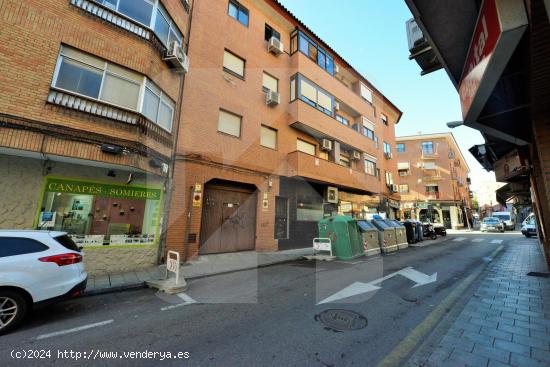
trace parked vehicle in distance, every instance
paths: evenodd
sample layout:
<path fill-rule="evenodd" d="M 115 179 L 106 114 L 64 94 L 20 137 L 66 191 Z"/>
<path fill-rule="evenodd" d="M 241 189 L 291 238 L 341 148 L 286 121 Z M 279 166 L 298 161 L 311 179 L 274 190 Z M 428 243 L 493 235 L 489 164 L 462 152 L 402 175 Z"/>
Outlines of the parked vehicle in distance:
<path fill-rule="evenodd" d="M 492 212 L 492 217 L 496 217 L 503 222 L 506 231 L 507 230 L 514 230 L 515 228 L 515 215 L 511 212 L 494 212 L 493 214 Z"/>
<path fill-rule="evenodd" d="M 532 236 L 536 236 L 537 234 L 536 222 L 535 217 L 533 213 L 531 213 L 522 223 L 521 232 L 524 236 L 528 238 Z"/>
<path fill-rule="evenodd" d="M 427 222 L 428 223 L 423 223 L 423 230 L 424 236 L 430 239 L 435 240 L 437 237 L 437 235 L 433 225 L 431 223 Z"/>
<path fill-rule="evenodd" d="M 505 231 L 505 227 L 503 223 L 499 218 L 495 217 L 487 217 L 482 220 L 480 228 L 481 232 L 496 231 L 500 232 L 504 232 Z"/>
<path fill-rule="evenodd" d="M 443 224 L 436 222 L 437 223 L 433 223 L 434 229 L 437 235 L 444 236 L 448 235 L 447 234 L 446 229 Z"/>
<path fill-rule="evenodd" d="M 82 294 L 86 286 L 87 276 L 83 263 L 82 251 L 65 232 L 41 231 L 32 231 L 0 230 L 0 335 L 4 334 L 16 327 L 33 308 Z"/>

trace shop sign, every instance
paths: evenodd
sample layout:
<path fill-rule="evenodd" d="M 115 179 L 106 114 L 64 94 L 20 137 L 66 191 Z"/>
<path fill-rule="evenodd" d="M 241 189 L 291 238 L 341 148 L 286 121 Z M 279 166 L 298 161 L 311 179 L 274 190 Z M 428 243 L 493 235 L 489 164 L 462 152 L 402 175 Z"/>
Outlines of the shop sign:
<path fill-rule="evenodd" d="M 527 18 L 523 1 L 485 0 L 480 11 L 471 41 L 468 55 L 465 62 L 461 79 L 459 85 L 459 93 L 461 102 L 463 118 L 466 126 L 475 122 L 496 85 L 527 26 Z"/>
<path fill-rule="evenodd" d="M 56 178 L 47 178 L 45 191 L 49 192 L 68 193 L 72 194 L 91 195 L 107 197 L 133 199 L 152 200 L 160 200 L 161 196 L 161 190 L 137 186 L 110 184 L 84 181 Z"/>
<path fill-rule="evenodd" d="M 352 203 L 341 203 L 340 206 L 340 211 L 343 212 L 348 212 L 352 211 Z"/>

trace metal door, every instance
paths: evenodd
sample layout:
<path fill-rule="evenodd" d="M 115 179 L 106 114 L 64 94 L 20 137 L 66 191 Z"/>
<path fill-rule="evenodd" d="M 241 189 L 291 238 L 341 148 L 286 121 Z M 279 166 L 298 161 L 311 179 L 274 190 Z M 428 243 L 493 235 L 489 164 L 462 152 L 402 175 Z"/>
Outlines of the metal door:
<path fill-rule="evenodd" d="M 248 250 L 253 250 L 255 246 L 256 208 L 256 195 L 249 191 L 236 188 L 211 186 L 205 189 L 205 195 L 202 214 L 200 254 L 206 254 L 230 252 Z"/>
<path fill-rule="evenodd" d="M 288 239 L 288 199 L 284 197 L 277 196 L 275 206 L 275 239 Z"/>

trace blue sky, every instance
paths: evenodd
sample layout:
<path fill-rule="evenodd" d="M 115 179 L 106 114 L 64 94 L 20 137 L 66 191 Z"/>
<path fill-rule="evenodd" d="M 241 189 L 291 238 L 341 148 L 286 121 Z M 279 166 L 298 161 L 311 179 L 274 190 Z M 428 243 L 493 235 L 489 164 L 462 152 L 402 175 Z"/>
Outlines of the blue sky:
<path fill-rule="evenodd" d="M 409 54 L 406 34 L 405 23 L 412 15 L 403 0 L 279 0 L 293 13 L 370 81 L 405 114 L 396 128 L 397 135 L 413 135 L 419 133 L 436 133 L 450 131 L 444 123 L 462 119 L 458 94 L 443 69 L 422 77 L 418 65 L 407 58 Z M 483 138 L 477 131 L 466 127 L 460 127 L 452 130 L 470 167 L 472 180 L 474 184 L 476 180 L 494 180 L 494 175 L 483 170 L 467 150 L 473 145 L 483 143 Z"/>

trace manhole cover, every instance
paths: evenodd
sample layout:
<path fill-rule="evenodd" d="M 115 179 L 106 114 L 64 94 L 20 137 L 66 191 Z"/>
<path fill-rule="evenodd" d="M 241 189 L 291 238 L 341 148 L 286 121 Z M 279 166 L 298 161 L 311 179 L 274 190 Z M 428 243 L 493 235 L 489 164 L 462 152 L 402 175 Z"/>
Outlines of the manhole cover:
<path fill-rule="evenodd" d="M 367 318 L 356 312 L 348 310 L 338 309 L 330 309 L 326 310 L 315 316 L 315 320 L 320 321 L 329 328 L 341 331 L 350 330 L 358 330 L 366 327 L 368 324 Z"/>

